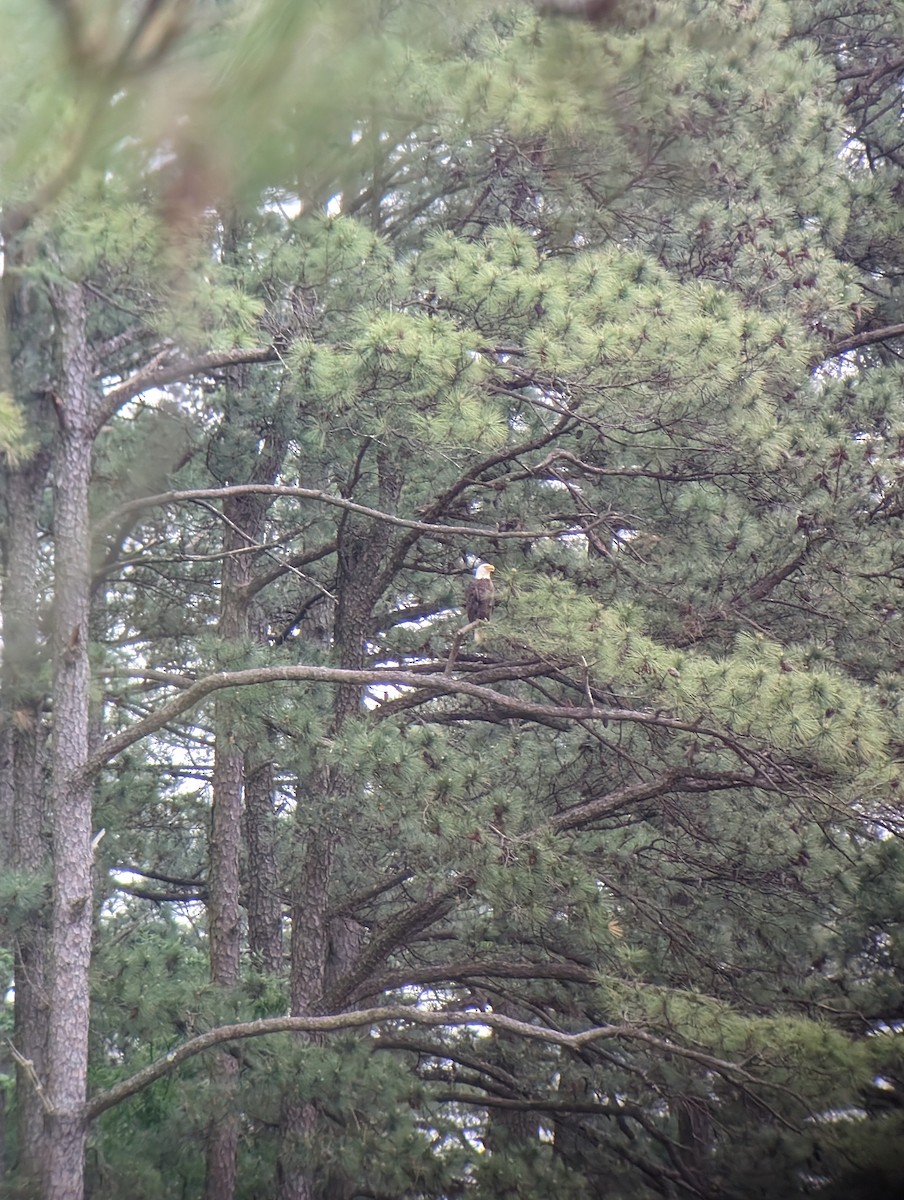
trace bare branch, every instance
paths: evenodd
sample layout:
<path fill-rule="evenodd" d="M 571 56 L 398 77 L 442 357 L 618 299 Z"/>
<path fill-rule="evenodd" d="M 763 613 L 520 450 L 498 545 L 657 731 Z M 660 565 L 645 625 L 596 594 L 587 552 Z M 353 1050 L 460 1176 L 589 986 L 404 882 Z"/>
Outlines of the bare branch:
<path fill-rule="evenodd" d="M 521 540 L 555 538 L 572 531 L 574 525 L 566 526 L 553 530 L 501 530 L 478 526 L 456 525 L 442 525 L 403 518 L 355 502 L 322 490 L 283 485 L 246 484 L 217 488 L 176 491 L 143 497 L 126 503 L 107 515 L 106 523 L 112 524 L 128 513 L 145 508 L 185 502 L 197 502 L 253 494 L 312 500 L 365 516 L 395 526 L 409 529 L 421 533 Z"/>
<path fill-rule="evenodd" d="M 384 879 L 371 886 L 346 896 L 341 903 L 331 910 L 331 917 L 354 915 L 367 903 L 404 884 L 414 877 L 414 872 L 407 868 L 396 872 Z"/>
<path fill-rule="evenodd" d="M 443 673 L 450 676 L 455 664 L 461 643 L 465 635 L 484 623 L 482 619 L 479 618 L 466 624 L 456 631 L 451 650 Z"/>
<path fill-rule="evenodd" d="M 408 986 L 425 986 L 436 983 L 444 984 L 492 979 L 522 979 L 527 980 L 548 979 L 592 986 L 597 982 L 598 973 L 578 964 L 559 961 L 520 963 L 476 959 L 394 971 L 367 981 L 355 991 L 357 1001 L 390 990 Z"/>
<path fill-rule="evenodd" d="M 550 818 L 547 824 L 548 828 L 556 832 L 579 828 L 603 817 L 612 815 L 624 808 L 680 788 L 684 788 L 698 792 L 724 790 L 737 787 L 749 787 L 752 782 L 751 776 L 728 772 L 708 774 L 688 769 L 676 769 L 654 779 L 638 784 L 629 785 L 588 801 L 576 805 Z M 767 781 L 758 781 L 756 786 L 768 787 Z"/>
<path fill-rule="evenodd" d="M 213 1047 L 228 1042 L 287 1032 L 321 1034 L 339 1032 L 349 1029 L 397 1023 L 442 1028 L 485 1026 L 514 1035 L 577 1051 L 596 1041 L 618 1038 L 644 1043 L 665 1052 L 690 1059 L 736 1081 L 758 1082 L 739 1065 L 704 1052 L 684 1047 L 631 1026 L 604 1025 L 569 1034 L 540 1025 L 481 1010 L 438 1012 L 399 1004 L 324 1016 L 278 1017 L 217 1027 L 191 1039 L 121 1083 L 97 1095 L 85 1106 L 85 1117 L 91 1120 L 171 1073 L 184 1062 Z"/>
<path fill-rule="evenodd" d="M 162 352 L 149 364 L 137 371 L 104 394 L 96 414 L 98 429 L 125 403 L 151 388 L 160 387 L 231 366 L 273 362 L 279 360 L 277 350 L 272 345 L 213 352 L 193 358 L 179 357 L 175 350 Z M 153 497 L 122 506 L 115 515 L 120 516 L 159 499 Z"/>
<path fill-rule="evenodd" d="M 819 358 L 823 359 L 837 357 L 854 350 L 897 338 L 904 337 L 904 323 L 892 325 L 862 332 L 840 340 L 827 348 Z"/>
<path fill-rule="evenodd" d="M 572 722 L 592 720 L 634 723 L 686 732 L 715 739 L 740 754 L 744 748 L 739 740 L 721 730 L 666 716 L 659 711 L 593 706 L 546 705 L 519 699 L 490 688 L 439 673 L 425 674 L 390 666 L 379 669 L 351 669 L 300 664 L 248 669 L 209 675 L 186 688 L 181 676 L 178 684 L 185 689 L 154 712 L 107 739 L 79 770 L 83 778 L 90 778 L 104 765 L 125 749 L 165 726 L 217 691 L 233 687 L 266 685 L 283 682 L 350 685 L 364 688 L 373 685 L 424 690 L 440 695 L 466 695 L 524 719 L 560 719 Z M 774 786 L 764 775 L 744 777 L 744 784 L 773 790 Z"/>
<path fill-rule="evenodd" d="M 35 1069 L 33 1061 L 22 1055 L 15 1046 L 11 1039 L 7 1038 L 6 1043 L 14 1060 L 25 1073 L 39 1098 L 45 1113 L 51 1113 L 52 1109 L 45 1089 Z"/>

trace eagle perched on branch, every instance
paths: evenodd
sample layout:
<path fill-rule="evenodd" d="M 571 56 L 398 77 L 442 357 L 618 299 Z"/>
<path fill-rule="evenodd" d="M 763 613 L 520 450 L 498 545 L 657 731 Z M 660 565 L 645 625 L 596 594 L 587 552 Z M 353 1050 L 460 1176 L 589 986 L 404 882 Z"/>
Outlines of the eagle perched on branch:
<path fill-rule="evenodd" d="M 480 620 L 488 621 L 492 614 L 495 601 L 495 588 L 492 578 L 495 568 L 492 564 L 483 563 L 477 566 L 473 577 L 468 582 L 465 593 L 465 602 L 467 615 L 469 623 Z M 475 640 L 479 640 L 476 633 Z"/>

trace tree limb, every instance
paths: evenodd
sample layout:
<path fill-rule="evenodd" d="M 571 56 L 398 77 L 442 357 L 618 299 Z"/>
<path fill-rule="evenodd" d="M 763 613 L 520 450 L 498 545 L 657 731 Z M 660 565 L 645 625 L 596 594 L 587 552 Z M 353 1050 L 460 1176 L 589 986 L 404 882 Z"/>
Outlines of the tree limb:
<path fill-rule="evenodd" d="M 354 993 L 359 1000 L 401 987 L 491 979 L 548 979 L 579 984 L 594 985 L 597 979 L 597 973 L 578 964 L 555 961 L 545 962 L 518 963 L 476 959 L 394 971 L 372 979 Z"/>
<path fill-rule="evenodd" d="M 862 332 L 840 340 L 830 346 L 822 353 L 821 359 L 837 357 L 854 350 L 904 336 L 904 323 L 892 325 Z"/>
<path fill-rule="evenodd" d="M 555 832 L 579 828 L 603 817 L 612 815 L 623 808 L 664 794 L 677 788 L 688 787 L 695 791 L 714 791 L 751 785 L 751 776 L 727 772 L 721 772 L 708 775 L 699 771 L 682 769 L 667 772 L 663 775 L 643 783 L 629 785 L 588 801 L 573 806 L 549 818 L 546 827 Z M 762 787 L 769 786 L 763 780 Z"/>
<path fill-rule="evenodd" d="M 115 414 L 120 407 L 144 391 L 231 366 L 275 362 L 280 357 L 274 346 L 264 346 L 212 352 L 192 358 L 177 357 L 175 351 L 164 351 L 148 365 L 133 373 L 115 387 L 104 393 L 96 410 L 96 425 L 98 429 Z M 155 502 L 158 498 L 150 497 L 122 506 L 115 515 L 121 515 Z"/>
<path fill-rule="evenodd" d="M 432 1027 L 489 1027 L 510 1034 L 577 1051 L 596 1041 L 619 1038 L 644 1043 L 664 1052 L 687 1058 L 734 1080 L 756 1082 L 741 1066 L 701 1051 L 690 1049 L 631 1026 L 604 1025 L 569 1034 L 540 1025 L 481 1010 L 439 1012 L 401 1005 L 395 1005 L 322 1016 L 268 1018 L 217 1027 L 189 1040 L 127 1079 L 90 1099 L 85 1108 L 85 1116 L 90 1121 L 169 1074 L 185 1062 L 210 1048 L 228 1042 L 287 1032 L 322 1034 L 378 1025 L 401 1023 Z"/>
<path fill-rule="evenodd" d="M 284 485 L 245 484 L 216 488 L 176 491 L 143 497 L 126 503 L 107 515 L 105 523 L 111 524 L 130 512 L 145 508 L 178 503 L 221 499 L 236 496 L 255 494 L 312 500 L 420 533 L 525 540 L 532 539 L 555 538 L 573 531 L 573 524 L 554 530 L 501 530 L 478 526 L 436 524 L 399 517 L 321 490 Z"/>
<path fill-rule="evenodd" d="M 98 770 L 124 750 L 193 708 L 213 693 L 228 688 L 288 682 L 349 685 L 364 688 L 370 685 L 426 690 L 439 695 L 466 695 L 495 707 L 514 716 L 529 719 L 561 719 L 571 722 L 594 720 L 617 722 L 621 721 L 691 733 L 717 740 L 739 754 L 742 749 L 740 740 L 721 730 L 705 727 L 697 723 L 666 716 L 656 710 L 540 704 L 511 697 L 494 689 L 442 674 L 422 674 L 390 666 L 379 669 L 353 669 L 300 664 L 271 667 L 263 667 L 213 674 L 199 680 L 162 705 L 159 709 L 105 740 L 80 769 L 79 776 L 89 780 Z M 746 785 L 774 790 L 774 785 L 764 776 L 745 777 Z"/>

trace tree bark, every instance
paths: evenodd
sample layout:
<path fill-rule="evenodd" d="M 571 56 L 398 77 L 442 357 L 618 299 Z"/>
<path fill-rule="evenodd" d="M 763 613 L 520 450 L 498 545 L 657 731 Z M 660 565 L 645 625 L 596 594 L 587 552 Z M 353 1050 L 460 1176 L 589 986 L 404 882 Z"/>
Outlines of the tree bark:
<path fill-rule="evenodd" d="M 48 455 L 41 453 L 24 468 L 8 472 L 5 479 L 6 535 L 4 547 L 2 712 L 3 716 L 3 841 L 7 847 L 7 865 L 14 870 L 40 876 L 47 870 L 46 794 L 42 772 L 44 741 L 41 712 L 43 699 L 37 684 L 39 667 L 38 508 L 46 477 Z M 37 1187 L 44 1159 L 44 1107 L 34 1080 L 45 1080 L 47 1041 L 47 915 L 43 906 L 20 918 L 12 941 L 15 986 L 14 1039 L 19 1055 L 30 1064 L 34 1077 L 20 1061 L 16 1067 L 19 1162 L 18 1172 L 22 1186 Z"/>
<path fill-rule="evenodd" d="M 317 1012 L 325 990 L 330 938 L 328 914 L 330 885 L 337 840 L 337 826 L 334 819 L 327 816 L 336 797 L 337 773 L 323 768 L 314 779 L 313 801 L 324 816 L 324 822 L 308 829 L 300 866 L 293 885 L 290 983 L 291 1015 L 306 1015 Z M 279 1167 L 279 1200 L 321 1200 L 322 1189 L 306 1158 L 305 1144 L 315 1137 L 320 1118 L 318 1107 L 312 1103 L 301 1103 L 290 1095 L 285 1102 L 283 1112 L 283 1142 Z M 306 797 L 299 792 L 298 810 L 305 808 Z M 317 1040 L 303 1034 L 305 1041 Z"/>
<path fill-rule="evenodd" d="M 209 851 L 208 923 L 211 982 L 228 990 L 239 984 L 241 947 L 240 872 L 244 770 L 244 753 L 238 744 L 234 728 L 235 698 L 223 697 L 215 705 L 215 747 Z M 226 1052 L 216 1052 L 211 1065 L 211 1092 L 215 1108 L 208 1128 L 205 1200 L 230 1200 L 235 1194 L 240 1121 L 234 1104 L 238 1089 L 239 1062 Z M 249 556 L 243 553 L 252 539 L 242 530 L 247 501 L 238 500 L 223 506 L 227 524 L 225 532 L 219 634 L 224 643 L 237 643 L 248 634 L 248 611 L 244 592 L 249 576 Z"/>
<path fill-rule="evenodd" d="M 489 1108 L 484 1142 L 490 1158 L 495 1154 L 501 1157 L 529 1152 L 536 1146 L 538 1135 L 538 1121 L 536 1113 L 528 1111 Z M 500 1066 L 511 1079 L 519 1078 L 519 1046 L 514 1038 L 503 1031 L 497 1031 L 484 1052 L 487 1059 Z M 493 1011 L 505 1016 L 523 1020 L 523 1015 L 511 1001 L 499 995 L 493 997 Z M 520 1189 L 517 1183 L 504 1188 L 497 1179 L 498 1196 L 502 1197 L 517 1195 Z"/>
<path fill-rule="evenodd" d="M 227 699 L 216 704 L 216 741 L 211 819 L 208 913 L 210 968 L 211 981 L 225 988 L 235 988 L 240 978 L 240 946 L 239 871 L 242 805 L 243 756 L 236 744 L 227 719 L 229 703 Z M 205 1200 L 230 1200 L 235 1192 L 239 1135 L 239 1123 L 234 1101 L 238 1086 L 239 1064 L 236 1058 L 224 1052 L 216 1052 L 211 1065 L 211 1092 L 214 1110 L 208 1131 Z"/>
<path fill-rule="evenodd" d="M 38 516 L 51 460 L 46 431 L 50 404 L 31 392 L 32 380 L 19 378 L 12 357 L 23 284 L 16 271 L 18 248 L 9 242 L 4 248 L 6 269 L 0 284 L 0 389 L 11 397 L 30 396 L 30 403 L 22 405 L 30 422 L 29 433 L 37 448 L 22 466 L 7 465 L 2 477 L 6 516 L 2 549 L 3 582 L 2 595 L 3 660 L 0 693 L 0 860 L 3 866 L 41 878 L 48 869 L 47 804 L 44 755 L 46 736 L 42 715 L 46 698 L 41 682 L 40 582 Z M 14 1037 L 17 1051 L 16 1074 L 17 1176 L 22 1187 L 38 1190 L 45 1159 L 43 1099 L 39 1091 L 45 1080 L 48 1027 L 47 978 L 48 914 L 46 901 L 29 912 L 20 914 L 11 942 L 15 988 Z"/>
<path fill-rule="evenodd" d="M 309 795 L 300 787 L 297 806 L 299 863 L 292 882 L 292 914 L 290 988 L 292 1015 L 317 1014 L 327 988 L 349 967 L 360 948 L 362 931 L 343 919 L 329 920 L 330 890 L 339 836 L 355 797 L 355 783 L 339 766 L 323 764 L 310 780 Z M 380 571 L 391 535 L 389 526 L 368 521 L 346 511 L 341 522 L 338 553 L 337 605 L 334 632 L 334 658 L 343 667 L 362 668 L 366 655 L 366 639 L 373 610 L 383 588 Z M 304 1144 L 315 1136 L 321 1119 L 317 1104 L 301 1104 L 289 1097 L 283 1112 L 283 1157 L 280 1165 L 279 1200 L 342 1200 L 351 1183 L 332 1174 L 329 1179 L 318 1179 L 305 1161 Z M 330 733 L 332 738 L 361 713 L 361 688 L 352 684 L 337 688 Z M 381 503 L 393 504 L 399 499 L 391 474 L 381 462 Z"/>
<path fill-rule="evenodd" d="M 225 697 L 215 704 L 216 732 L 209 853 L 209 885 L 208 914 L 211 982 L 227 989 L 237 987 L 240 980 L 241 940 L 241 860 L 246 756 L 235 730 L 235 698 Z M 249 592 L 254 556 L 250 551 L 259 539 L 271 498 L 258 495 L 234 496 L 224 504 L 225 531 L 219 633 L 224 644 L 246 645 L 252 636 Z M 240 1066 L 237 1059 L 224 1052 L 216 1054 L 211 1067 L 211 1087 L 215 1108 L 208 1131 L 205 1200 L 230 1200 L 235 1195 L 240 1128 L 236 1104 Z M 268 482 L 275 478 L 284 455 L 285 440 L 267 438 L 250 473 L 255 482 Z M 247 387 L 247 374 L 238 367 L 231 375 L 231 389 L 237 393 Z M 255 824 L 253 816 L 244 822 L 246 828 Z"/>
<path fill-rule="evenodd" d="M 245 763 L 245 813 L 246 883 L 249 953 L 258 969 L 267 974 L 279 974 L 283 963 L 282 932 L 282 909 L 277 858 L 277 831 L 273 800 L 274 776 L 272 761 L 255 762 L 255 757 L 248 751 Z"/>
<path fill-rule="evenodd" d="M 249 952 L 254 965 L 265 974 L 279 974 L 283 968 L 283 900 L 277 849 L 279 833 L 274 801 L 275 783 L 274 767 L 270 744 L 273 732 L 264 728 L 260 746 L 248 749 L 245 756 L 244 862 Z M 248 588 L 250 633 L 256 643 L 267 644 L 268 625 L 255 586 Z M 271 461 L 265 466 L 274 480 L 277 475 L 275 457 L 271 449 Z M 262 522 L 257 529 L 258 537 L 263 529 Z M 279 454 L 283 454 L 285 446 L 279 446 Z"/>
<path fill-rule="evenodd" d="M 58 321 L 61 374 L 58 404 L 60 431 L 54 467 L 54 575 L 52 792 L 53 806 L 53 896 L 47 1090 L 49 1105 L 45 1200 L 82 1200 L 89 1017 L 89 973 L 92 939 L 92 793 L 80 770 L 88 757 L 89 697 L 88 637 L 90 593 L 90 546 L 88 498 L 92 453 L 90 372 L 84 294 L 78 285 L 55 286 L 52 298 Z"/>

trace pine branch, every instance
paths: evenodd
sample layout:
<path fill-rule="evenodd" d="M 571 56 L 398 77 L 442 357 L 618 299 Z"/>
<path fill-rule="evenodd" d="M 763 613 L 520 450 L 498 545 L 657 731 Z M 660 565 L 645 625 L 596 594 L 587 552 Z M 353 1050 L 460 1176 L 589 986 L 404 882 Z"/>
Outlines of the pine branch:
<path fill-rule="evenodd" d="M 359 1000 L 401 987 L 492 979 L 548 979 L 579 984 L 595 985 L 598 974 L 575 963 L 555 962 L 518 963 L 476 959 L 390 972 L 374 978 L 356 992 L 355 997 Z"/>
<path fill-rule="evenodd" d="M 143 11 L 119 50 L 105 55 L 106 46 L 93 43 L 86 31 L 85 13 L 77 0 L 48 0 L 60 15 L 70 64 L 90 85 L 90 91 L 80 96 L 81 127 L 68 139 L 70 148 L 59 167 L 22 202 L 5 213 L 0 221 L 0 239 L 6 244 L 52 205 L 78 176 L 87 158 L 112 97 L 126 78 L 155 64 L 182 30 L 183 19 L 188 7 L 188 0 L 181 0 L 161 8 L 157 0 L 147 0 Z"/>
<path fill-rule="evenodd" d="M 146 390 L 185 380 L 231 366 L 276 362 L 280 356 L 274 346 L 264 346 L 213 352 L 192 358 L 177 357 L 171 348 L 163 350 L 150 362 L 104 394 L 99 403 L 95 414 L 97 430 L 113 416 L 120 407 Z M 111 516 L 121 516 L 128 512 L 160 501 L 160 497 L 150 497 L 123 506 Z"/>
<path fill-rule="evenodd" d="M 535 677 L 549 675 L 552 665 L 549 660 L 540 659 L 528 662 L 487 663 L 484 659 L 474 660 L 459 657 L 457 661 L 458 674 L 465 672 L 476 677 L 475 681 L 484 686 L 493 683 L 530 680 Z M 408 692 L 391 700 L 384 701 L 374 713 L 375 719 L 381 721 L 431 702 L 431 696 Z M 480 713 L 470 707 L 466 713 L 445 713 L 436 719 L 444 722 L 448 720 L 507 720 L 498 714 Z M 440 663 L 434 662 L 411 664 L 408 669 L 420 674 L 427 674 L 438 670 Z M 562 728 L 562 722 L 543 722 L 555 728 Z"/>
<path fill-rule="evenodd" d="M 330 1008 L 339 1008 L 351 996 L 372 995 L 381 989 L 369 983 L 367 990 L 361 990 L 371 970 L 449 911 L 460 896 L 469 894 L 475 885 L 475 878 L 466 874 L 455 878 L 454 883 L 397 913 L 373 936 L 352 966 L 324 998 L 324 1004 Z M 517 843 L 530 844 L 547 831 L 557 833 L 582 827 L 599 818 L 667 793 L 681 786 L 698 791 L 710 791 L 750 785 L 749 777 L 724 772 L 707 776 L 687 770 L 669 772 L 644 784 L 628 786 L 573 807 L 552 817 L 545 824 L 518 836 Z M 556 964 L 543 964 L 538 967 L 508 965 L 490 973 L 509 978 L 560 978 L 580 982 L 592 983 L 592 974 L 582 968 Z M 398 972 L 399 982 L 384 985 L 388 987 L 428 981 L 431 970 L 438 970 L 435 980 L 456 978 L 442 972 L 461 969 L 466 975 L 479 974 L 482 963 L 465 965 L 428 969 L 428 979 L 419 972 Z"/>
<path fill-rule="evenodd" d="M 482 1010 L 436 1012 L 405 1005 L 393 1005 L 322 1016 L 267 1018 L 218 1027 L 192 1038 L 124 1081 L 95 1096 L 85 1107 L 85 1116 L 90 1121 L 171 1073 L 185 1062 L 211 1048 L 231 1042 L 286 1032 L 324 1034 L 385 1024 L 406 1023 L 411 1025 L 446 1028 L 485 1026 L 513 1035 L 576 1051 L 601 1040 L 621 1039 L 639 1042 L 669 1054 L 693 1061 L 735 1082 L 759 1083 L 739 1064 L 655 1036 L 635 1027 L 610 1025 L 594 1026 L 572 1034 Z"/>
<path fill-rule="evenodd" d="M 396 872 L 372 886 L 350 894 L 337 906 L 331 910 L 330 916 L 334 918 L 338 916 L 353 916 L 367 903 L 404 884 L 414 877 L 414 872 L 410 869 L 404 869 Z"/>
<path fill-rule="evenodd" d="M 785 563 L 755 580 L 748 588 L 735 594 L 721 607 L 708 610 L 697 617 L 695 627 L 675 639 L 675 646 L 686 649 L 701 641 L 714 624 L 725 620 L 730 613 L 743 614 L 745 607 L 765 599 L 783 582 L 802 568 L 814 550 L 828 540 L 827 534 L 819 534 L 809 538 L 801 551 Z"/>
<path fill-rule="evenodd" d="M 207 889 L 182 892 L 171 891 L 167 892 L 120 882 L 114 884 L 115 890 L 139 899 L 147 900 L 154 903 L 198 901 L 206 901 L 208 897 Z"/>
<path fill-rule="evenodd" d="M 563 448 L 551 452 L 537 464 L 511 478 L 532 478 L 551 468 L 556 462 L 568 462 L 583 474 L 604 477 L 659 480 L 670 483 L 689 482 L 708 482 L 720 477 L 737 479 L 741 473 L 736 467 L 717 470 L 658 470 L 642 467 L 608 467 L 587 463 L 574 453 Z"/>
<path fill-rule="evenodd" d="M 374 1050 L 379 1051 L 400 1051 L 415 1054 L 420 1058 L 429 1057 L 438 1057 L 463 1067 L 479 1076 L 491 1079 L 500 1093 L 505 1088 L 509 1094 L 517 1088 L 517 1077 L 500 1066 L 498 1062 L 490 1062 L 469 1052 L 459 1043 L 444 1042 L 441 1047 L 429 1040 L 408 1036 L 382 1035 L 374 1041 Z"/>
<path fill-rule="evenodd" d="M 591 23 L 611 14 L 615 11 L 618 0 L 538 0 L 537 7 L 541 14 L 583 19 Z"/>
<path fill-rule="evenodd" d="M 403 518 L 347 499 L 338 495 L 320 490 L 284 485 L 247 484 L 214 488 L 177 491 L 139 498 L 122 505 L 107 515 L 105 524 L 111 524 L 128 513 L 145 508 L 185 502 L 198 502 L 252 494 L 312 500 L 392 525 L 422 533 L 450 536 L 466 536 L 480 538 L 528 540 L 551 539 L 573 532 L 573 524 L 554 530 L 500 530 L 479 526 L 445 525 Z"/>
<path fill-rule="evenodd" d="M 82 779 L 88 779 L 121 752 L 193 708 L 209 696 L 226 688 L 267 685 L 282 682 L 334 684 L 365 688 L 371 685 L 425 690 L 438 695 L 465 695 L 499 709 L 510 716 L 543 720 L 626 722 L 690 733 L 716 740 L 741 756 L 750 754 L 739 739 L 721 730 L 666 716 L 659 711 L 591 706 L 578 707 L 536 703 L 519 699 L 469 681 L 435 673 L 423 675 L 413 671 L 388 667 L 381 669 L 353 669 L 300 664 L 247 669 L 210 675 L 196 682 L 153 712 L 106 740 L 87 760 L 78 773 Z M 764 775 L 736 777 L 737 784 L 773 790 L 775 785 Z"/>
<path fill-rule="evenodd" d="M 520 456 L 542 448 L 555 441 L 567 428 L 571 420 L 571 414 L 565 413 L 555 425 L 541 436 L 492 455 L 477 463 L 464 475 L 451 485 L 423 511 L 428 523 L 445 511 L 452 502 L 478 482 L 481 475 L 502 463 L 516 461 Z M 411 523 L 412 532 L 396 545 L 383 571 L 384 579 L 390 580 L 404 561 L 408 552 L 418 539 L 418 531 L 430 532 L 430 527 L 421 530 L 416 523 Z M 517 531 L 492 533 L 493 538 L 514 537 L 530 538 L 535 536 L 556 537 L 557 533 L 543 532 L 539 535 Z M 466 528 L 464 532 L 471 536 L 490 536 L 479 531 Z M 445 527 L 437 527 L 441 532 L 445 532 Z M 559 533 L 568 531 L 563 528 Z"/>
<path fill-rule="evenodd" d="M 76 178 L 80 170 L 98 122 L 99 110 L 93 109 L 89 114 L 81 132 L 77 137 L 73 148 L 63 162 L 62 166 L 26 200 L 8 212 L 0 222 L 0 239 L 6 245 L 27 227 L 50 206 Z"/>
<path fill-rule="evenodd" d="M 503 1109 L 508 1111 L 525 1113 L 536 1112 L 556 1114 L 612 1115 L 624 1118 L 628 1115 L 624 1106 L 616 1103 L 588 1102 L 573 1102 L 535 1098 L 518 1099 L 491 1095 L 484 1092 L 457 1090 L 452 1090 L 431 1095 L 431 1101 L 438 1103 L 453 1103 L 474 1105 L 478 1107 Z"/>
<path fill-rule="evenodd" d="M 271 583 L 289 573 L 299 573 L 300 568 L 321 560 L 336 552 L 338 545 L 338 539 L 333 538 L 308 551 L 296 554 L 284 560 L 264 573 L 258 575 L 248 583 L 246 593 L 249 598 L 256 595 Z"/>
<path fill-rule="evenodd" d="M 204 880 L 199 878 L 189 878 L 171 875 L 148 869 L 141 868 L 127 863 L 113 865 L 110 870 L 115 873 L 127 873 L 137 875 L 145 879 L 153 880 L 157 882 L 166 883 L 178 888 L 199 889 L 206 892 L 206 885 Z"/>
<path fill-rule="evenodd" d="M 608 817 L 625 808 L 676 790 L 685 789 L 701 792 L 724 790 L 739 787 L 750 787 L 752 781 L 750 776 L 730 772 L 706 774 L 700 772 L 683 769 L 670 771 L 645 783 L 629 785 L 600 797 L 575 805 L 549 818 L 547 828 L 555 832 L 580 828 L 603 817 Z"/>
<path fill-rule="evenodd" d="M 840 356 L 851 351 L 904 336 L 904 322 L 892 325 L 865 331 L 840 340 L 827 348 L 819 358 L 826 359 Z"/>
<path fill-rule="evenodd" d="M 456 878 L 454 883 L 397 913 L 373 936 L 352 966 L 324 998 L 325 1007 L 333 1009 L 340 1007 L 367 978 L 372 968 L 384 960 L 395 950 L 407 944 L 413 937 L 427 928 L 452 908 L 458 895 L 469 892 L 477 881 L 471 876 L 463 875 Z"/>

